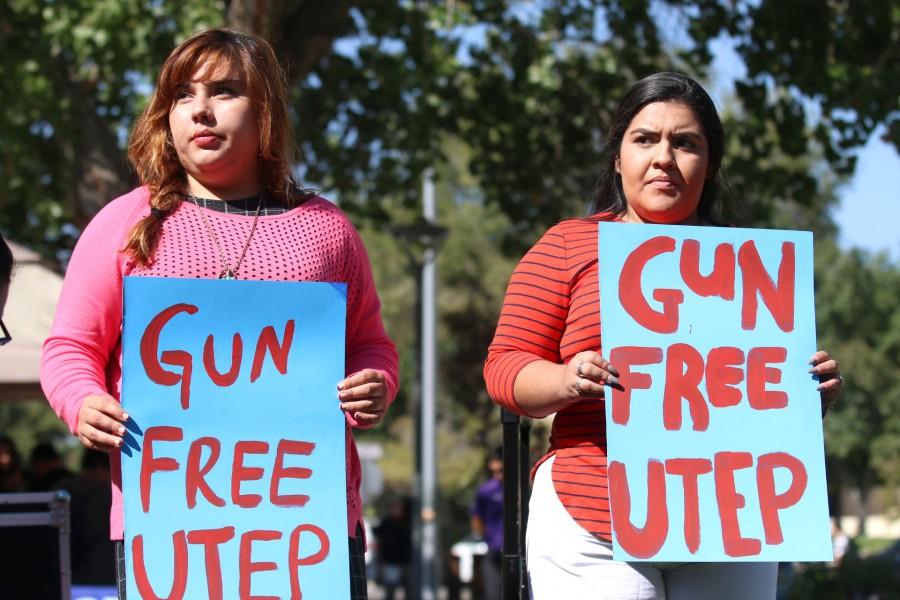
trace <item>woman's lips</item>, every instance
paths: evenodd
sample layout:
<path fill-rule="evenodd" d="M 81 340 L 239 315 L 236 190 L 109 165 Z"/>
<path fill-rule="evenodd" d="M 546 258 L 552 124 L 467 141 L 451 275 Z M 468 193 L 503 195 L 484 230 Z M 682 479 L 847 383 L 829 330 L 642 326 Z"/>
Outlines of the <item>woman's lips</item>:
<path fill-rule="evenodd" d="M 677 188 L 675 182 L 670 179 L 664 179 L 660 178 L 651 180 L 648 184 L 652 188 L 664 190 L 673 190 Z"/>
<path fill-rule="evenodd" d="M 212 133 L 208 133 L 204 132 L 194 136 L 192 140 L 195 144 L 201 147 L 208 147 L 217 145 L 221 139 L 218 136 Z"/>

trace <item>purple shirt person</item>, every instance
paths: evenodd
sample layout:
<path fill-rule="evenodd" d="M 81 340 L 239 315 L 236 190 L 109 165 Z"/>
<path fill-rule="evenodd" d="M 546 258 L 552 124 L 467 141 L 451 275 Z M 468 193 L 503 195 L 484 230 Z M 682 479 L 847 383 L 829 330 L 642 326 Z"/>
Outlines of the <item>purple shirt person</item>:
<path fill-rule="evenodd" d="M 481 562 L 483 597 L 487 600 L 501 597 L 500 572 L 503 544 L 503 464 L 501 451 L 497 450 L 490 455 L 486 465 L 490 478 L 479 486 L 471 511 L 471 527 L 474 534 L 484 539 L 488 546 L 488 553 Z"/>

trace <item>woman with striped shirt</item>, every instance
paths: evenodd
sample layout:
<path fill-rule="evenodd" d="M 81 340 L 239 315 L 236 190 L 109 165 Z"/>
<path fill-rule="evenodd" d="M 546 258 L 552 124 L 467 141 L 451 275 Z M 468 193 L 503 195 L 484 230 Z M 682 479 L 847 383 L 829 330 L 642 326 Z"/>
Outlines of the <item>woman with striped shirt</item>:
<path fill-rule="evenodd" d="M 511 278 L 485 366 L 485 378 L 490 396 L 505 409 L 534 418 L 555 414 L 548 453 L 532 469 L 533 485 L 527 532 L 527 562 L 532 598 L 599 599 L 745 599 L 774 598 L 777 568 L 771 563 L 625 563 L 612 560 L 612 535 L 607 484 L 604 386 L 617 384 L 618 371 L 601 354 L 598 276 L 597 272 L 598 222 L 712 225 L 717 189 L 717 175 L 722 159 L 724 134 L 714 104 L 702 87 L 690 78 L 676 73 L 657 73 L 636 83 L 620 102 L 610 128 L 604 164 L 589 217 L 564 221 L 551 228 L 522 259 Z M 834 401 L 842 385 L 837 363 L 826 352 L 817 352 L 810 362 L 820 378 L 823 408 Z"/>

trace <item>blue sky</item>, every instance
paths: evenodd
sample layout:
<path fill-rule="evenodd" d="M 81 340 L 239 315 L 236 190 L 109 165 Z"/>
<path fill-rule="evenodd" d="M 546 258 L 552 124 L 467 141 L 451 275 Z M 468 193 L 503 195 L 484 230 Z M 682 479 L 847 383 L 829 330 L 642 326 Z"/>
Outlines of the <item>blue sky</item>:
<path fill-rule="evenodd" d="M 900 156 L 892 146 L 880 140 L 879 131 L 869 139 L 859 156 L 854 177 L 839 190 L 840 206 L 831 214 L 840 227 L 840 242 L 843 247 L 859 247 L 873 252 L 886 251 L 895 262 L 900 262 Z"/>

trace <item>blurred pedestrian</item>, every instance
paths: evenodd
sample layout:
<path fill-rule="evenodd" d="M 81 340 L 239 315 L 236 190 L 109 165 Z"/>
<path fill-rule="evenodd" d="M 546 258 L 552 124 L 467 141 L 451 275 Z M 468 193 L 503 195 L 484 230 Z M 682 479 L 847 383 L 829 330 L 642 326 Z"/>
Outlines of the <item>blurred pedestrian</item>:
<path fill-rule="evenodd" d="M 9 290 L 13 265 L 13 258 L 11 250 L 2 235 L 0 235 L 0 347 L 11 341 L 11 336 L 4 323 L 2 318 Z"/>
<path fill-rule="evenodd" d="M 831 534 L 833 553 L 833 560 L 831 564 L 836 567 L 841 565 L 846 558 L 856 558 L 858 550 L 855 543 L 840 526 L 837 517 L 833 517 L 831 521 Z"/>
<path fill-rule="evenodd" d="M 471 526 L 473 534 L 478 538 L 484 540 L 488 549 L 487 554 L 481 557 L 480 564 L 482 599 L 487 600 L 498 600 L 501 596 L 501 570 L 503 543 L 503 462 L 501 450 L 496 449 L 489 456 L 486 462 L 487 480 L 479 486 L 471 510 Z"/>
<path fill-rule="evenodd" d="M 373 529 L 377 544 L 378 580 L 384 588 L 384 600 L 394 600 L 398 588 L 403 590 L 404 598 L 408 600 L 412 597 L 410 587 L 410 569 L 412 554 L 411 500 L 405 496 L 395 500 L 390 506 L 389 513 Z"/>
<path fill-rule="evenodd" d="M 81 585 L 95 585 L 114 586 L 116 582 L 115 563 L 110 559 L 114 554 L 114 544 L 109 535 L 109 515 L 111 507 L 111 496 L 110 491 L 111 481 L 109 457 L 107 453 L 96 450 L 85 449 L 80 464 L 80 469 L 71 487 L 71 562 L 73 583 Z"/>
<path fill-rule="evenodd" d="M 25 490 L 25 476 L 22 463 L 21 455 L 13 440 L 7 436 L 0 436 L 0 493 L 8 493 L 21 492 Z"/>
<path fill-rule="evenodd" d="M 34 492 L 43 491 L 70 490 L 75 477 L 73 473 L 66 468 L 62 457 L 51 442 L 41 442 L 34 446 L 30 454 L 28 477 L 28 490 Z"/>

